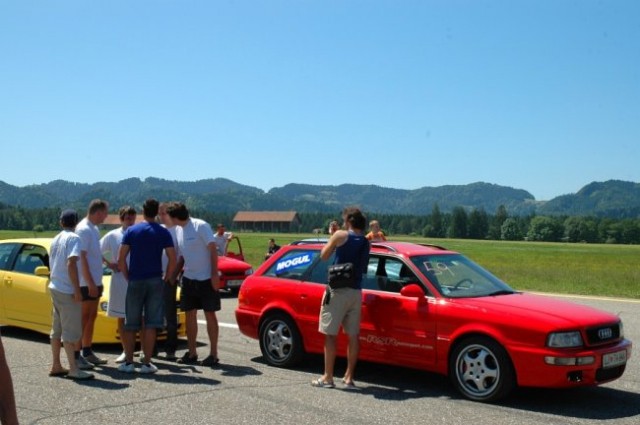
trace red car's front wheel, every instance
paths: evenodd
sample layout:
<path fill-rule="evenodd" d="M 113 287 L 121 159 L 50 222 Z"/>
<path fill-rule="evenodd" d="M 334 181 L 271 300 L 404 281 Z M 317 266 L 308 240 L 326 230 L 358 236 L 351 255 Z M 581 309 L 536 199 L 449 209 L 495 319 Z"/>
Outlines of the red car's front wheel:
<path fill-rule="evenodd" d="M 453 383 L 460 392 L 466 397 L 473 400 L 487 402 L 496 401 L 508 395 L 516 386 L 516 382 L 511 361 L 506 351 L 500 344 L 489 338 L 481 336 L 474 336 L 465 339 L 456 344 L 450 355 L 449 373 Z"/>

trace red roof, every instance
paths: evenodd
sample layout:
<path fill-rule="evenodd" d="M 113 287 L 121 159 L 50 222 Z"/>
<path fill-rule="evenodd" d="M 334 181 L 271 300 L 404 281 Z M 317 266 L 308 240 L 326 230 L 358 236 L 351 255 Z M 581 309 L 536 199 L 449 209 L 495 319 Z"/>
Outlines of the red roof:
<path fill-rule="evenodd" d="M 295 220 L 300 220 L 297 216 L 297 212 L 293 211 L 238 211 L 232 221 L 237 222 L 291 222 Z"/>

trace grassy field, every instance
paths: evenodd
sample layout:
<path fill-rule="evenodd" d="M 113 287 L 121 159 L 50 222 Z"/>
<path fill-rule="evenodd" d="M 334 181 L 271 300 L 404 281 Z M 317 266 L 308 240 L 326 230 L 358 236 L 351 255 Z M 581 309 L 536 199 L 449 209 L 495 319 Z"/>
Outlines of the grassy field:
<path fill-rule="evenodd" d="M 515 289 L 570 294 L 605 296 L 640 299 L 640 246 L 634 245 L 569 244 L 559 243 L 521 242 L 432 239 L 406 236 L 394 238 L 396 240 L 437 244 L 462 253 L 489 270 Z M 308 234 L 238 233 L 247 261 L 256 268 L 263 262 L 269 238 L 273 237 L 279 245 L 284 245 L 294 240 L 312 237 Z M 0 231 L 0 239 L 19 237 L 34 237 L 34 232 Z M 57 232 L 43 232 L 35 235 L 44 237 L 52 236 Z"/>

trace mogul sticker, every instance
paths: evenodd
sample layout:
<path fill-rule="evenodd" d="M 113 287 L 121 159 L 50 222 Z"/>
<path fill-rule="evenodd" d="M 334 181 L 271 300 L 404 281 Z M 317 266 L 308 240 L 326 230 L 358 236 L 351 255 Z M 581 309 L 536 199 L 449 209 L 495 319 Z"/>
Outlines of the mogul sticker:
<path fill-rule="evenodd" d="M 313 258 L 312 254 L 308 252 L 305 252 L 300 254 L 293 257 L 289 257 L 282 260 L 277 263 L 276 268 L 276 273 L 281 273 L 290 269 L 310 264 L 312 262 Z"/>

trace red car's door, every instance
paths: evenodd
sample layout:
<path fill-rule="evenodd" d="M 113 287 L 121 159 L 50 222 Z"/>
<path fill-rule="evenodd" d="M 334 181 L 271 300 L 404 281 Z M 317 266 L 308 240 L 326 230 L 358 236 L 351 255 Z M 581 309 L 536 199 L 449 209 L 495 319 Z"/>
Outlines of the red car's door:
<path fill-rule="evenodd" d="M 423 367 L 436 362 L 435 344 L 436 327 L 435 312 L 435 304 L 430 302 L 426 296 L 414 297 L 405 296 L 400 293 L 403 286 L 410 284 L 418 284 L 418 280 L 407 265 L 396 258 L 371 256 L 366 280 L 374 279 L 377 289 L 365 283 L 363 293 L 363 303 L 361 333 L 361 352 L 362 358 L 401 365 Z"/>

